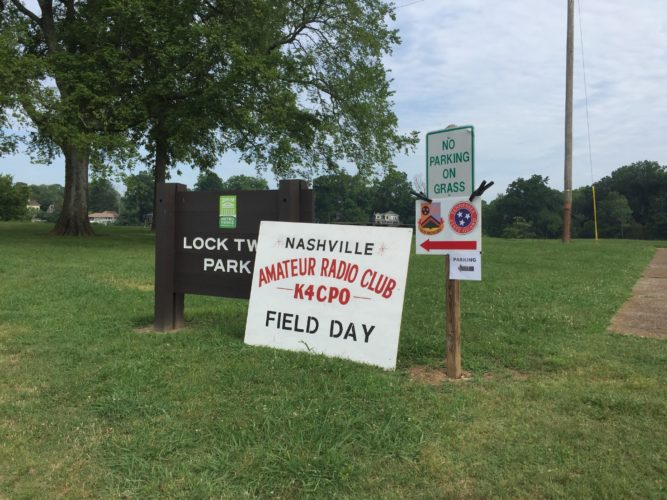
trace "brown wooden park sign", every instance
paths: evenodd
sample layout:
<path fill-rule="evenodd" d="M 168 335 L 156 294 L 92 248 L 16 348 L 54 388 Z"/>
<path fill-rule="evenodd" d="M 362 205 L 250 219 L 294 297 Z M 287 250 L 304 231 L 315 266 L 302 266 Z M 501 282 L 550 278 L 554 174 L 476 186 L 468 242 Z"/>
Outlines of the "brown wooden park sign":
<path fill-rule="evenodd" d="M 157 187 L 156 213 L 155 308 L 154 328 L 160 332 L 183 327 L 184 295 L 188 293 L 226 297 L 249 298 L 260 221 L 314 222 L 314 203 L 313 192 L 302 179 L 280 181 L 278 190 L 244 190 L 217 192 L 189 192 L 184 184 L 160 183 Z"/>

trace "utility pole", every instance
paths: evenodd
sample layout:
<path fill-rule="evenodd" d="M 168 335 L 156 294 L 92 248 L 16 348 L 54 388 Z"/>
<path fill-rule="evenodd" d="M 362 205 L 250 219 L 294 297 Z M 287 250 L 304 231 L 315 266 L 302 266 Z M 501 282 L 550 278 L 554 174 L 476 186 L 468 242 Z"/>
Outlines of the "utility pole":
<path fill-rule="evenodd" d="M 565 116 L 565 153 L 564 176 L 564 196 L 563 219 L 563 234 L 562 239 L 563 243 L 569 243 L 571 234 L 572 187 L 572 110 L 573 88 L 573 42 L 574 20 L 574 0 L 567 0 L 568 4 L 567 13 L 567 35 L 566 58 L 566 93 Z"/>

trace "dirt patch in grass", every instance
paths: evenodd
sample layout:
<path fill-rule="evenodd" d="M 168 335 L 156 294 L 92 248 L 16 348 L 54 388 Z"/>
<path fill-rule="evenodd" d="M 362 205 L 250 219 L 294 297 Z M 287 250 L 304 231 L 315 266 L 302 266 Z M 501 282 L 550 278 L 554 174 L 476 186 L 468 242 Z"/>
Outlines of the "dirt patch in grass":
<path fill-rule="evenodd" d="M 137 290 L 141 292 L 150 292 L 154 291 L 154 285 L 150 282 L 144 282 L 139 280 L 109 275 L 107 275 L 102 280 L 107 284 L 115 288 L 120 291 L 124 291 L 128 289 Z"/>
<path fill-rule="evenodd" d="M 410 368 L 408 372 L 411 381 L 422 384 L 431 385 L 438 385 L 445 381 L 455 382 L 469 380 L 472 376 L 471 372 L 463 371 L 462 373 L 462 377 L 458 379 L 452 379 L 447 376 L 445 367 L 434 367 L 422 365 L 418 365 Z"/>
<path fill-rule="evenodd" d="M 187 330 L 188 326 L 189 325 L 185 325 L 184 327 L 176 329 L 164 331 L 160 331 L 156 330 L 152 324 L 141 327 L 135 328 L 133 332 L 140 334 L 166 334 L 179 333 Z"/>
<path fill-rule="evenodd" d="M 608 330 L 612 332 L 624 334 L 631 334 L 644 337 L 667 339 L 667 249 L 656 249 L 656 254 L 642 276 L 633 289 L 633 295 L 621 308 L 614 317 Z"/>

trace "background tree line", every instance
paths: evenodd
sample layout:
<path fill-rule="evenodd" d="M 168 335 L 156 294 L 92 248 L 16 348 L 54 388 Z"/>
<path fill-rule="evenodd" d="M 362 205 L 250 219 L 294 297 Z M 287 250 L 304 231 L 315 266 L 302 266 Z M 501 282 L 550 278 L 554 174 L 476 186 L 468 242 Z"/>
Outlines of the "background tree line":
<path fill-rule="evenodd" d="M 325 223 L 356 223 L 369 224 L 374 213 L 392 211 L 398 214 L 401 224 L 414 224 L 414 218 L 415 202 L 410 193 L 411 185 L 405 173 L 395 169 L 388 169 L 383 176 L 368 178 L 358 174 L 353 175 L 343 172 L 317 177 L 313 182 L 313 189 L 315 193 L 315 214 L 316 222 Z"/>
<path fill-rule="evenodd" d="M 145 216 L 153 213 L 153 175 L 146 170 L 132 175 L 125 175 L 124 180 L 125 191 L 122 196 L 116 189 L 111 181 L 103 177 L 90 178 L 88 192 L 88 204 L 89 212 L 113 211 L 119 213 L 120 217 L 118 223 L 126 225 L 142 225 L 145 221 Z M 12 176 L 0 175 L 0 220 L 29 220 L 34 218 L 53 223 L 57 221 L 62 210 L 65 188 L 59 184 L 47 185 L 36 185 L 21 183 L 13 183 Z M 201 173 L 194 187 L 194 191 L 220 190 L 268 189 L 268 183 L 264 178 L 241 175 L 230 176 L 225 182 L 214 172 Z M 30 210 L 26 207 L 29 201 L 37 201 L 40 206 L 39 210 Z"/>
<path fill-rule="evenodd" d="M 667 239 L 667 168 L 653 161 L 641 161 L 617 169 L 595 183 L 597 207 L 598 234 L 602 238 Z M 483 226 L 485 235 L 512 238 L 560 238 L 562 234 L 563 193 L 548 186 L 548 177 L 534 175 L 527 179 L 519 178 L 510 184 L 505 193 L 485 205 Z M 573 191 L 572 224 L 572 238 L 594 238 L 594 224 L 592 192 L 591 186 L 583 186 Z"/>
<path fill-rule="evenodd" d="M 392 211 L 400 215 L 401 224 L 410 224 L 414 223 L 414 201 L 410 194 L 410 184 L 405 173 L 389 168 L 383 176 L 366 177 L 359 174 L 351 175 L 344 172 L 322 176 L 315 179 L 312 184 L 316 194 L 316 217 L 318 222 L 369 223 L 374 212 Z M 150 172 L 144 171 L 124 177 L 125 193 L 121 196 L 109 180 L 102 177 L 95 177 L 89 181 L 88 207 L 90 212 L 114 211 L 120 214 L 119 224 L 143 224 L 145 215 L 153 212 L 153 177 Z M 0 196 L 11 209 L 1 209 L 6 219 L 28 219 L 33 216 L 51 222 L 56 222 L 62 208 L 64 189 L 61 185 L 29 185 L 16 183 L 13 195 L 8 196 L 12 187 L 11 176 L 0 176 Z M 211 191 L 269 189 L 267 181 L 263 178 L 244 175 L 236 175 L 224 180 L 213 171 L 199 173 L 193 191 Z M 38 214 L 29 214 L 25 208 L 29 199 L 40 202 L 41 210 Z"/>
<path fill-rule="evenodd" d="M 599 237 L 606 238 L 667 239 L 667 167 L 651 161 L 641 161 L 617 169 L 596 183 L 597 212 Z M 317 177 L 313 182 L 316 198 L 316 221 L 324 223 L 369 223 L 374 212 L 395 211 L 403 224 L 414 224 L 414 204 L 406 174 L 395 169 L 388 169 L 383 176 L 370 177 L 342 172 Z M 513 238 L 560 238 L 562 234 L 562 193 L 548 186 L 548 177 L 534 175 L 527 179 L 519 178 L 510 184 L 505 193 L 488 203 L 484 202 L 484 233 L 490 236 Z M 121 224 L 142 224 L 144 216 L 153 210 L 153 176 L 149 171 L 125 177 L 126 192 L 122 197 L 105 178 L 94 178 L 90 182 L 88 203 L 92 211 L 115 210 L 121 213 Z M 26 207 L 29 198 L 40 202 L 43 219 L 54 220 L 62 204 L 64 189 L 60 186 L 13 184 L 10 176 L 0 176 L 0 220 L 28 218 Z M 594 238 L 592 191 L 590 186 L 583 186 L 573 191 L 572 237 Z M 225 181 L 210 170 L 199 175 L 193 190 L 269 189 L 265 179 L 243 175 L 233 176 Z M 423 186 L 415 185 L 415 189 L 423 191 Z M 46 212 L 53 205 L 55 212 Z"/>

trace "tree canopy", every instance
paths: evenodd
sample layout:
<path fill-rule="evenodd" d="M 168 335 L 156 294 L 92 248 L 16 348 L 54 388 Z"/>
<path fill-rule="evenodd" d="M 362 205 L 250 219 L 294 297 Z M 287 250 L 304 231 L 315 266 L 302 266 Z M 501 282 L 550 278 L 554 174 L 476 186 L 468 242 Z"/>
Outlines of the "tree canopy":
<path fill-rule="evenodd" d="M 30 10 L 21 0 L 5 1 L 0 29 L 0 49 L 5 65 L 0 79 L 0 120 L 5 119 L 7 110 L 18 110 L 32 129 L 31 144 L 38 157 L 47 160 L 58 150 L 65 157 L 66 179 L 63 211 L 55 232 L 66 234 L 89 234 L 86 205 L 88 169 L 117 158 L 119 164 L 143 151 L 156 181 L 166 180 L 169 168 L 181 161 L 209 169 L 223 152 L 233 150 L 259 170 L 270 169 L 280 177 L 335 169 L 342 160 L 351 162 L 367 177 L 380 167 L 391 165 L 394 154 L 417 143 L 416 134 L 399 134 L 383 59 L 399 41 L 397 32 L 386 24 L 394 15 L 392 6 L 381 0 L 306 0 L 299 2 L 216 0 L 208 2 L 189 0 L 111 2 L 39 0 L 40 12 Z M 5 137 L 5 150 L 11 146 L 11 138 Z"/>
<path fill-rule="evenodd" d="M 127 140 L 126 123 L 119 89 L 112 86 L 114 72 L 126 67 L 123 63 L 122 54 L 117 51 L 107 35 L 104 3 L 90 2 L 39 0 L 39 11 L 32 10 L 20 0 L 9 0 L 0 4 L 3 11 L 0 17 L 0 47 L 4 78 L 0 79 L 0 104 L 4 115 L 10 112 L 17 121 L 29 127 L 30 133 L 25 138 L 35 159 L 49 163 L 58 152 L 65 158 L 65 187 L 62 211 L 54 230 L 56 234 L 92 234 L 87 207 L 89 166 L 118 155 L 132 146 Z"/>

